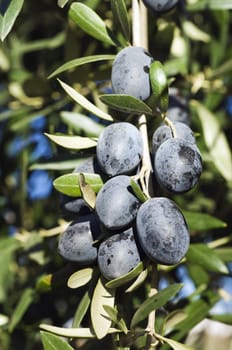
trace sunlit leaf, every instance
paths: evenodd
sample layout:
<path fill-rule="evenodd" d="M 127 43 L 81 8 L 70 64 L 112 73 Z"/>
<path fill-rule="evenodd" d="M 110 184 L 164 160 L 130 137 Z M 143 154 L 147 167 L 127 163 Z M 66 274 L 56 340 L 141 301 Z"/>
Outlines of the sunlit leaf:
<path fill-rule="evenodd" d="M 160 340 L 161 340 L 165 343 L 169 345 L 173 350 L 194 350 L 193 348 L 184 344 L 178 342 L 172 339 L 164 337 L 158 334 L 156 334 L 156 337 Z"/>
<path fill-rule="evenodd" d="M 226 274 L 228 273 L 228 269 L 226 265 L 224 263 L 217 255 L 214 250 L 210 248 L 205 244 L 199 243 L 194 243 L 196 244 L 191 244 L 189 248 L 186 256 L 188 261 L 192 263 L 198 264 L 202 266 L 206 269 L 210 271 L 213 271 L 222 273 Z"/>
<path fill-rule="evenodd" d="M 22 8 L 24 1 L 25 0 L 11 0 L 9 3 L 9 5 L 4 15 L 0 15 L 0 35 L 1 41 L 5 41 L 4 40 L 11 30 Z"/>
<path fill-rule="evenodd" d="M 106 283 L 107 288 L 116 288 L 125 284 L 136 278 L 143 270 L 144 269 L 144 265 L 143 262 L 140 262 L 135 268 L 126 274 L 120 277 L 114 279 Z"/>
<path fill-rule="evenodd" d="M 14 310 L 10 320 L 9 326 L 9 330 L 11 333 L 20 321 L 27 310 L 28 308 L 34 300 L 35 298 L 35 291 L 31 288 L 26 288 L 20 298 Z"/>
<path fill-rule="evenodd" d="M 41 339 L 43 344 L 44 350 L 74 350 L 66 341 L 59 337 L 53 334 L 51 334 L 47 332 L 42 331 L 40 332 L 41 336 Z"/>
<path fill-rule="evenodd" d="M 184 320 L 187 316 L 185 312 L 181 310 L 174 310 L 174 311 L 169 313 L 165 319 L 164 321 L 163 328 L 163 332 L 161 333 L 167 334 L 171 332 L 178 323 Z"/>
<path fill-rule="evenodd" d="M 109 330 L 112 322 L 104 308 L 104 306 L 109 305 L 107 306 L 113 307 L 114 306 L 115 298 L 115 289 L 110 289 L 106 287 L 102 278 L 100 277 L 96 286 L 94 292 L 91 304 L 91 317 L 92 325 L 98 339 L 101 339 L 105 337 Z"/>
<path fill-rule="evenodd" d="M 104 95 L 99 96 L 99 97 L 102 102 L 106 104 L 110 107 L 117 110 L 129 113 L 139 114 L 143 114 L 143 113 L 151 115 L 152 111 L 150 107 L 145 103 L 139 99 L 136 98 L 132 96 L 123 94 L 106 94 Z"/>
<path fill-rule="evenodd" d="M 191 39 L 197 41 L 201 41 L 207 43 L 211 40 L 211 36 L 207 33 L 203 31 L 194 24 L 193 22 L 186 20 L 187 21 L 183 21 L 183 29 L 187 36 Z"/>
<path fill-rule="evenodd" d="M 176 295 L 183 286 L 182 284 L 174 284 L 160 291 L 155 295 L 145 300 L 135 313 L 133 317 L 131 322 L 131 326 L 132 328 L 136 325 L 141 321 L 145 319 L 149 314 L 151 312 L 159 308 L 167 303 L 170 299 Z"/>
<path fill-rule="evenodd" d="M 53 184 L 57 191 L 72 197 L 81 197 L 81 191 L 79 181 L 79 173 L 72 173 L 70 174 L 66 174 L 59 177 L 54 180 Z M 96 174 L 92 174 L 84 173 L 85 177 L 85 180 L 91 187 L 96 193 L 100 190 L 103 184 L 103 182 L 100 176 Z"/>
<path fill-rule="evenodd" d="M 58 80 L 63 88 L 66 92 L 76 103 L 80 104 L 83 108 L 87 110 L 93 114 L 99 117 L 99 118 L 111 121 L 113 120 L 111 116 L 103 111 L 97 107 L 86 98 L 82 95 L 79 93 L 73 88 L 67 84 L 58 79 Z"/>
<path fill-rule="evenodd" d="M 57 335 L 69 338 L 87 338 L 85 339 L 92 338 L 96 338 L 96 333 L 95 335 L 94 331 L 89 328 L 68 328 L 60 327 L 44 324 L 40 324 L 40 329 L 50 332 Z M 112 334 L 120 332 L 120 329 L 110 328 L 109 327 L 108 334 Z"/>
<path fill-rule="evenodd" d="M 93 268 L 86 268 L 82 269 L 73 273 L 69 278 L 67 283 L 68 287 L 73 289 L 81 287 L 87 284 L 92 278 L 94 270 Z"/>
<path fill-rule="evenodd" d="M 58 0 L 58 6 L 62 8 L 70 1 L 68 0 Z"/>
<path fill-rule="evenodd" d="M 36 283 L 36 290 L 41 293 L 43 293 L 51 291 L 52 274 L 46 274 L 48 275 L 43 275 L 39 277 Z"/>
<path fill-rule="evenodd" d="M 132 292 L 141 286 L 145 281 L 148 275 L 148 269 L 146 269 L 142 271 L 138 276 L 134 282 L 127 288 L 125 292 L 128 293 Z"/>
<path fill-rule="evenodd" d="M 232 181 L 232 157 L 230 147 L 223 131 L 220 126 L 218 118 L 209 110 L 198 101 L 192 101 L 191 105 L 199 116 L 202 125 L 203 131 L 203 135 L 207 148 L 208 146 L 209 153 L 213 162 L 218 170 L 225 179 L 230 182 Z"/>
<path fill-rule="evenodd" d="M 209 9 L 226 10 L 232 9 L 232 4 L 231 0 L 199 0 L 195 3 L 187 5 L 187 8 L 189 11 L 194 10 L 198 11 L 199 10 Z"/>
<path fill-rule="evenodd" d="M 84 4 L 77 2 L 76 2 L 71 5 L 69 12 L 70 16 L 75 23 L 84 31 L 91 36 L 99 40 L 111 45 L 114 45 L 114 43 L 109 35 L 109 30 L 106 26 L 104 22 L 97 13 L 90 8 Z"/>
<path fill-rule="evenodd" d="M 97 141 L 91 138 L 78 136 L 72 136 L 58 135 L 54 135 L 46 133 L 45 134 L 46 136 L 55 143 L 65 148 L 76 150 L 78 150 L 90 148 L 94 147 L 97 145 Z"/>
<path fill-rule="evenodd" d="M 9 317 L 3 314 L 0 314 L 0 327 L 2 327 L 6 325 L 9 321 Z"/>
<path fill-rule="evenodd" d="M 114 22 L 117 24 L 119 24 L 119 28 L 120 28 L 125 38 L 129 41 L 130 39 L 130 27 L 128 15 L 126 5 L 124 0 L 111 0 L 111 7 L 113 15 Z"/>
<path fill-rule="evenodd" d="M 188 225 L 189 229 L 195 231 L 203 231 L 212 229 L 223 228 L 227 227 L 227 223 L 215 217 L 205 213 L 182 210 L 183 213 Z"/>
<path fill-rule="evenodd" d="M 85 201 L 90 207 L 90 208 L 94 209 L 95 208 L 96 198 L 96 194 L 89 184 L 87 183 L 86 183 L 84 174 L 82 173 L 80 173 L 79 176 L 79 182 L 80 186 L 81 194 L 82 197 Z"/>
<path fill-rule="evenodd" d="M 82 65 L 89 63 L 107 60 L 113 60 L 115 57 L 115 55 L 111 55 L 103 54 L 101 55 L 95 55 L 77 58 L 69 61 L 65 63 L 58 68 L 52 73 L 50 74 L 48 78 L 51 78 L 59 74 L 65 72 L 63 71 L 71 70 Z"/>

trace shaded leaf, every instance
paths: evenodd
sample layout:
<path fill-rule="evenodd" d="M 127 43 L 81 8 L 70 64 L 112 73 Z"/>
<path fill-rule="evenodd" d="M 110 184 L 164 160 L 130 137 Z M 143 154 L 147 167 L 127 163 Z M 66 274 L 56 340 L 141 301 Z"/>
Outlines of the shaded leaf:
<path fill-rule="evenodd" d="M 209 248 L 206 244 L 197 243 L 195 244 L 191 244 L 189 248 L 186 256 L 188 261 L 192 263 L 201 265 L 205 269 L 226 274 L 228 273 L 228 269 L 224 263 L 217 255 L 213 249 Z"/>
<path fill-rule="evenodd" d="M 78 288 L 87 284 L 92 278 L 94 270 L 93 268 L 86 268 L 82 269 L 73 273 L 69 278 L 67 283 L 68 287 L 73 289 Z"/>
<path fill-rule="evenodd" d="M 75 2 L 71 6 L 69 12 L 70 16 L 75 23 L 84 31 L 91 36 L 99 40 L 111 45 L 114 45 L 114 43 L 110 37 L 108 33 L 109 31 L 106 26 L 104 22 L 96 12 L 89 7 L 84 4 Z"/>
<path fill-rule="evenodd" d="M 75 328 L 76 328 L 80 327 L 81 323 L 89 308 L 91 300 L 90 298 L 89 291 L 86 291 L 84 295 L 81 300 L 78 304 L 78 306 L 74 315 L 72 327 Z"/>
<path fill-rule="evenodd" d="M 210 156 L 216 167 L 223 177 L 228 181 L 232 181 L 232 157 L 230 147 L 227 140 L 225 135 L 221 128 L 217 117 L 213 113 L 200 103 L 194 100 L 191 105 L 199 116 L 202 126 L 203 130 L 203 134 L 206 145 L 208 148 Z"/>
<path fill-rule="evenodd" d="M 125 284 L 129 282 L 133 279 L 137 277 L 143 270 L 144 269 L 144 265 L 143 262 L 140 262 L 136 267 L 126 274 L 120 277 L 114 279 L 106 283 L 106 287 L 109 288 L 116 288 Z"/>
<path fill-rule="evenodd" d="M 44 350 L 74 350 L 66 341 L 59 337 L 53 334 L 51 334 L 47 332 L 42 331 L 40 332 L 41 336 L 41 339 L 43 344 Z"/>
<path fill-rule="evenodd" d="M 128 333 L 128 329 L 123 318 L 121 317 L 116 309 L 108 305 L 105 305 L 104 308 L 111 319 L 120 330 L 126 334 Z"/>
<path fill-rule="evenodd" d="M 212 229 L 223 228 L 227 227 L 227 223 L 217 218 L 205 213 L 182 210 L 183 213 L 188 225 L 189 229 L 195 231 L 203 231 Z"/>
<path fill-rule="evenodd" d="M 147 277 L 148 273 L 148 269 L 146 269 L 142 271 L 138 276 L 134 282 L 127 288 L 125 292 L 128 293 L 132 292 L 141 286 L 145 281 Z"/>
<path fill-rule="evenodd" d="M 102 119 L 108 120 L 111 121 L 113 120 L 111 116 L 108 114 L 104 112 L 89 101 L 89 100 L 79 93 L 77 91 L 67 84 L 58 79 L 59 82 L 68 95 L 77 103 L 81 105 L 82 107 L 90 112 L 95 115 Z"/>
<path fill-rule="evenodd" d="M 169 98 L 168 100 L 168 81 L 166 73 L 164 67 L 160 61 L 153 61 L 150 66 L 149 73 L 150 81 L 151 83 L 152 93 L 149 99 L 149 104 L 152 108 L 154 110 L 159 109 L 163 112 L 165 113 L 167 111 Z"/>
<path fill-rule="evenodd" d="M 167 303 L 170 299 L 176 295 L 183 286 L 182 284 L 174 284 L 160 291 L 155 295 L 151 297 L 144 301 L 137 311 L 135 313 L 133 317 L 131 322 L 131 326 L 132 328 L 136 325 L 141 321 L 145 319 L 149 314 L 151 312 L 159 308 Z"/>
<path fill-rule="evenodd" d="M 152 115 L 152 111 L 150 107 L 145 103 L 139 99 L 136 98 L 132 96 L 124 94 L 106 94 L 99 96 L 100 100 L 112 108 L 121 111 L 129 113 L 140 114 L 147 114 Z"/>
<path fill-rule="evenodd" d="M 58 68 L 53 72 L 50 74 L 48 78 L 51 78 L 59 74 L 65 72 L 63 71 L 71 70 L 79 66 L 89 63 L 107 60 L 113 60 L 115 57 L 115 55 L 111 55 L 103 54 L 101 55 L 94 55 L 90 56 L 82 57 L 75 59 L 69 61 L 65 63 Z"/>
<path fill-rule="evenodd" d="M 24 290 L 24 291 L 20 298 L 20 299 L 15 308 L 11 317 L 9 325 L 9 331 L 12 332 L 17 325 L 21 320 L 27 310 L 35 298 L 35 292 L 32 288 L 28 288 Z"/>
<path fill-rule="evenodd" d="M 210 316 L 210 319 L 220 322 L 230 325 L 232 325 L 232 313 L 224 313 L 222 314 L 217 315 L 215 314 L 214 316 L 214 314 Z"/>
<path fill-rule="evenodd" d="M 57 335 L 69 338 L 96 338 L 96 334 L 89 328 L 68 328 L 58 327 L 50 325 L 45 324 L 41 324 L 39 328 Z M 109 328 L 108 333 L 108 334 L 112 334 L 120 332 L 120 330 L 113 328 Z"/>
<path fill-rule="evenodd" d="M 135 195 L 142 203 L 146 201 L 148 199 L 141 189 L 139 185 L 132 179 L 130 180 L 130 184 Z"/>
<path fill-rule="evenodd" d="M 57 191 L 72 197 L 81 197 L 81 191 L 79 181 L 79 173 L 72 173 L 70 174 L 66 174 L 59 177 L 54 180 L 53 184 Z M 103 184 L 103 182 L 100 176 L 96 174 L 89 174 L 85 173 L 85 180 L 91 187 L 96 193 L 100 190 Z"/>
<path fill-rule="evenodd" d="M 190 11 L 195 11 L 207 9 L 211 9 L 226 10 L 232 9 L 232 4 L 231 0 L 198 0 L 198 2 L 192 4 L 188 4 L 186 8 Z"/>
<path fill-rule="evenodd" d="M 55 143 L 65 148 L 76 150 L 78 150 L 90 148 L 94 147 L 97 145 L 97 141 L 91 138 L 78 136 L 74 136 L 54 135 L 46 133 L 45 133 L 46 136 Z"/>
<path fill-rule="evenodd" d="M 106 287 L 102 278 L 100 277 L 98 281 L 94 291 L 90 309 L 91 313 L 91 316 L 92 326 L 96 335 L 98 339 L 101 339 L 105 337 L 109 330 L 112 322 L 104 308 L 105 305 L 113 307 L 114 306 L 115 298 L 115 289 L 110 289 Z"/>
<path fill-rule="evenodd" d="M 9 3 L 9 5 L 4 15 L 5 16 L 0 15 L 0 35 L 1 41 L 5 41 L 4 40 L 11 30 L 22 8 L 24 1 L 25 0 L 11 0 Z"/>
<path fill-rule="evenodd" d="M 225 247 L 221 248 L 218 248 L 214 249 L 215 252 L 220 259 L 225 262 L 232 262 L 232 247 Z"/>
<path fill-rule="evenodd" d="M 119 28 L 120 28 L 123 34 L 127 41 L 131 40 L 130 39 L 130 27 L 128 15 L 126 5 L 124 0 L 111 0 L 111 7 L 113 15 L 114 22 L 117 24 L 119 24 Z"/>

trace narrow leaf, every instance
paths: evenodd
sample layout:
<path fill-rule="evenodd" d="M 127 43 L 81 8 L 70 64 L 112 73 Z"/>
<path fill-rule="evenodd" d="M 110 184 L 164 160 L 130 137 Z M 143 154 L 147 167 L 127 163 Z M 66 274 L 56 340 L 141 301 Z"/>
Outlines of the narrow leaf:
<path fill-rule="evenodd" d="M 69 173 L 71 174 L 66 174 L 59 177 L 54 180 L 53 184 L 57 191 L 72 197 L 81 197 L 81 191 L 79 181 L 79 173 Z M 97 194 L 99 190 L 100 190 L 103 184 L 103 182 L 101 178 L 98 174 L 91 174 L 85 173 L 85 180 Z"/>
<path fill-rule="evenodd" d="M 132 179 L 131 178 L 130 184 L 135 195 L 142 203 L 144 202 L 148 199 L 141 189 L 139 185 Z"/>
<path fill-rule="evenodd" d="M 90 298 L 89 291 L 86 291 L 84 295 L 79 303 L 75 313 L 74 315 L 72 327 L 75 328 L 76 328 L 80 327 L 81 323 L 89 308 L 91 300 Z"/>
<path fill-rule="evenodd" d="M 136 98 L 132 96 L 123 94 L 104 94 L 106 95 L 102 95 L 99 97 L 102 102 L 106 104 L 110 107 L 117 110 L 129 113 L 139 114 L 143 114 L 144 113 L 150 115 L 152 115 L 152 111 L 150 107 L 145 103 L 139 99 Z"/>
<path fill-rule="evenodd" d="M 199 0 L 195 3 L 187 5 L 187 10 L 192 11 L 197 11 L 207 9 L 227 10 L 232 9 L 232 4 L 231 0 Z"/>
<path fill-rule="evenodd" d="M 132 292 L 141 286 L 145 281 L 148 275 L 148 269 L 146 269 L 142 271 L 138 276 L 134 282 L 126 289 L 125 293 L 129 293 Z"/>
<path fill-rule="evenodd" d="M 44 350 L 74 350 L 66 341 L 59 337 L 53 334 L 51 334 L 47 332 L 42 331 L 40 332 L 41 336 L 41 339 L 43 344 Z"/>
<path fill-rule="evenodd" d="M 65 72 L 63 71 L 71 70 L 82 65 L 89 63 L 100 61 L 109 60 L 113 60 L 115 57 L 115 55 L 111 55 L 105 54 L 106 55 L 101 54 L 103 55 L 94 55 L 90 56 L 82 57 L 75 59 L 69 61 L 64 64 L 58 68 L 52 73 L 50 74 L 48 78 L 51 78 L 59 74 Z"/>
<path fill-rule="evenodd" d="M 102 278 L 100 277 L 97 284 L 95 289 L 94 292 L 91 304 L 91 317 L 92 325 L 98 339 L 101 339 L 105 337 L 109 330 L 112 322 L 104 308 L 105 304 L 106 305 L 113 307 L 114 306 L 115 296 L 114 298 L 115 293 L 115 289 L 108 289 L 105 285 Z"/>
<path fill-rule="evenodd" d="M 105 304 L 104 308 L 111 319 L 116 325 L 120 329 L 126 334 L 128 333 L 128 329 L 123 318 L 121 317 L 116 309 L 111 307 L 112 306 L 106 305 Z"/>
<path fill-rule="evenodd" d="M 108 114 L 104 112 L 93 104 L 87 99 L 70 86 L 67 84 L 58 79 L 59 82 L 68 95 L 77 103 L 81 105 L 82 107 L 90 112 L 95 115 L 102 119 L 108 120 L 111 121 L 113 120 L 111 116 Z"/>
<path fill-rule="evenodd" d="M 9 5 L 3 17 L 2 15 L 1 17 L 0 33 L 1 41 L 5 41 L 4 40 L 11 30 L 22 8 L 24 1 L 25 0 L 11 0 L 9 3 Z"/>
<path fill-rule="evenodd" d="M 67 4 L 69 0 L 58 0 L 58 6 L 62 8 Z"/>
<path fill-rule="evenodd" d="M 211 39 L 210 35 L 208 33 L 204 32 L 196 26 L 193 22 L 189 21 L 185 20 L 187 21 L 183 21 L 183 27 L 184 31 L 189 38 L 196 41 L 201 41 L 205 43 L 208 43 Z"/>
<path fill-rule="evenodd" d="M 89 328 L 68 328 L 58 327 L 50 325 L 45 324 L 41 324 L 40 327 L 40 329 L 50 332 L 54 334 L 69 338 L 96 338 L 96 336 L 94 332 Z M 108 334 L 112 334 L 116 333 L 121 332 L 120 330 L 113 328 L 109 328 L 108 333 Z"/>
<path fill-rule="evenodd" d="M 160 340 L 164 342 L 170 346 L 173 350 L 194 350 L 193 348 L 186 345 L 178 342 L 174 340 L 164 337 L 158 334 L 156 334 L 156 337 Z"/>
<path fill-rule="evenodd" d="M 224 133 L 221 129 L 218 119 L 213 113 L 200 103 L 197 101 L 192 101 L 192 106 L 196 111 L 200 119 L 202 126 L 203 130 L 203 134 L 206 145 L 208 148 L 210 156 L 216 167 L 223 177 L 228 181 L 232 181 L 232 157 L 230 148 L 228 142 Z"/>
<path fill-rule="evenodd" d="M 85 268 L 83 269 L 82 269 L 73 273 L 69 278 L 67 284 L 69 288 L 75 289 L 81 287 L 85 285 L 92 279 L 93 273 L 94 272 L 93 268 Z"/>
<path fill-rule="evenodd" d="M 33 289 L 29 288 L 28 288 L 26 289 L 25 289 L 18 303 L 15 308 L 10 321 L 9 326 L 9 330 L 11 333 L 20 321 L 24 315 L 28 308 L 34 300 L 35 298 L 35 292 Z"/>
<path fill-rule="evenodd" d="M 81 3 L 77 2 L 76 2 L 71 5 L 69 13 L 72 19 L 81 29 L 94 38 L 104 42 L 111 45 L 115 45 L 114 44 L 108 33 L 109 31 L 106 26 L 104 22 L 97 13 L 87 6 Z"/>
<path fill-rule="evenodd" d="M 113 15 L 114 22 L 117 24 L 118 23 L 121 30 L 123 34 L 127 41 L 130 41 L 130 27 L 128 15 L 126 5 L 124 0 L 111 0 L 111 7 Z"/>
<path fill-rule="evenodd" d="M 114 279 L 106 283 L 106 287 L 109 288 L 116 288 L 125 284 L 136 278 L 143 270 L 144 269 L 144 265 L 143 262 L 140 262 L 135 268 L 126 274 L 120 277 Z"/>
<path fill-rule="evenodd" d="M 94 191 L 88 183 L 86 183 L 84 174 L 82 173 L 80 173 L 79 178 L 80 188 L 82 197 L 89 206 L 93 209 L 95 208 L 96 199 L 96 195 Z"/>
<path fill-rule="evenodd" d="M 46 136 L 55 143 L 65 148 L 76 150 L 78 150 L 90 148 L 94 147 L 97 145 L 97 141 L 91 138 L 78 136 L 74 136 L 54 135 L 46 133 L 45 133 Z"/>
<path fill-rule="evenodd" d="M 217 255 L 213 249 L 209 248 L 206 244 L 197 243 L 195 244 L 191 244 L 188 251 L 186 256 L 188 261 L 191 263 L 199 264 L 200 265 L 206 269 L 210 271 L 213 271 L 226 274 L 228 273 L 228 269 L 226 265 L 224 263 Z"/>
<path fill-rule="evenodd" d="M 187 222 L 189 229 L 195 231 L 203 231 L 212 229 L 223 228 L 227 227 L 227 223 L 219 219 L 208 214 L 199 212 L 195 212 L 183 210 L 184 211 L 182 211 Z"/>
<path fill-rule="evenodd" d="M 232 313 L 226 313 L 222 314 L 217 314 L 219 315 L 214 314 L 210 316 L 210 319 L 220 322 L 230 325 L 232 325 Z"/>
<path fill-rule="evenodd" d="M 131 326 L 132 328 L 136 325 L 141 321 L 145 319 L 149 314 L 151 312 L 159 308 L 167 303 L 171 298 L 177 294 L 182 287 L 184 285 L 180 284 L 174 284 L 160 291 L 155 295 L 151 297 L 144 301 L 137 311 L 135 313 L 133 317 L 131 322 Z"/>

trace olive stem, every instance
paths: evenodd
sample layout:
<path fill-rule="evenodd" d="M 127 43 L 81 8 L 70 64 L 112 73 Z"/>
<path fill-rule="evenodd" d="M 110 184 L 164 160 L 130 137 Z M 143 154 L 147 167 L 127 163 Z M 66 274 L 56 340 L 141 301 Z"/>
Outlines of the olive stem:
<path fill-rule="evenodd" d="M 165 124 L 169 127 L 170 127 L 173 139 L 174 138 L 178 137 L 177 136 L 176 129 L 173 123 L 166 115 L 165 113 L 163 116 L 162 114 L 162 118 Z"/>

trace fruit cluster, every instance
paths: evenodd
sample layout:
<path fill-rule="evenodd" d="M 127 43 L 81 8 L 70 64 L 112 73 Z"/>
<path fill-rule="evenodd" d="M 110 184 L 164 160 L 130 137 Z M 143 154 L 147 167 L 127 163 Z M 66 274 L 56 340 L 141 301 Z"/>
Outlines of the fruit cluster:
<path fill-rule="evenodd" d="M 186 110 L 177 106 L 178 99 L 174 96 L 170 101 L 174 101 L 161 121 L 160 125 L 154 132 L 150 144 L 151 172 L 154 181 L 163 192 L 163 196 L 140 197 L 135 189 L 134 184 L 142 191 L 140 186 L 143 167 L 144 142 L 140 131 L 136 125 L 126 121 L 120 121 L 114 122 L 105 127 L 98 140 L 95 155 L 73 171 L 80 173 L 92 173 L 99 174 L 103 180 L 103 186 L 97 194 L 95 204 L 92 209 L 83 198 L 64 198 L 63 207 L 66 213 L 72 214 L 76 217 L 60 237 L 58 247 L 59 253 L 66 259 L 82 264 L 97 264 L 102 275 L 109 280 L 122 276 L 135 268 L 141 260 L 148 259 L 156 263 L 171 265 L 179 263 L 185 255 L 188 249 L 190 240 L 188 228 L 184 217 L 181 211 L 172 199 L 168 195 L 183 193 L 189 191 L 198 183 L 202 170 L 202 159 L 193 133 L 188 124 L 183 122 L 183 114 L 186 120 Z M 125 48 L 118 53 L 113 63 L 111 77 L 113 92 L 117 94 L 126 94 L 146 102 L 153 94 L 149 71 L 154 58 L 147 51 L 140 47 L 131 46 Z M 179 122 L 176 117 L 178 108 L 181 112 Z M 176 120 L 171 120 L 174 114 Z"/>

